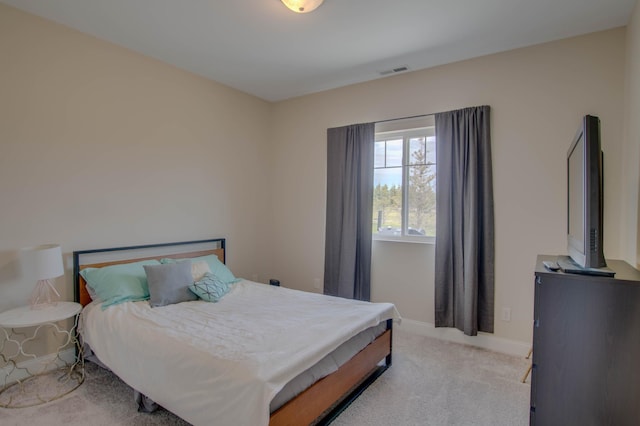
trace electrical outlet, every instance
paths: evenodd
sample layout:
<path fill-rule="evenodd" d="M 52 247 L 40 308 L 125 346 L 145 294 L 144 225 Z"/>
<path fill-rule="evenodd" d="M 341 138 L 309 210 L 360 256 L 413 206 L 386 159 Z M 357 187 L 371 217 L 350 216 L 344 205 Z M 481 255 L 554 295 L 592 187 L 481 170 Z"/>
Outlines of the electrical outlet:
<path fill-rule="evenodd" d="M 511 321 L 511 308 L 509 307 L 503 307 L 502 310 L 502 321 L 508 322 Z"/>
<path fill-rule="evenodd" d="M 321 282 L 320 278 L 314 278 L 313 285 L 315 290 L 321 290 Z"/>

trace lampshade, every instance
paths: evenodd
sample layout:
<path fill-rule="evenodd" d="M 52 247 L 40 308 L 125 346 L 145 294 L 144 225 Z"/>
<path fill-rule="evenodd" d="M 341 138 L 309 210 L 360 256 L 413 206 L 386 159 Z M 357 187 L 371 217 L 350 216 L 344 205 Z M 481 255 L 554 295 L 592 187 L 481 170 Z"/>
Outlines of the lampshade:
<path fill-rule="evenodd" d="M 64 274 L 64 269 L 62 259 L 62 254 L 60 246 L 55 244 L 48 244 L 25 249 L 27 267 L 31 270 L 35 278 L 38 282 L 30 297 L 30 303 L 32 308 L 38 308 L 56 304 L 60 297 L 51 280 Z"/>
<path fill-rule="evenodd" d="M 47 245 L 42 245 L 26 249 L 28 254 L 28 259 L 29 265 L 32 269 L 35 275 L 35 280 L 43 280 L 55 278 L 63 275 L 64 271 L 62 259 L 61 246 L 53 244 L 49 244 Z"/>
<path fill-rule="evenodd" d="M 323 2 L 325 0 L 281 0 L 283 4 L 284 4 L 291 10 L 297 13 L 307 13 L 312 11 L 319 7 Z"/>

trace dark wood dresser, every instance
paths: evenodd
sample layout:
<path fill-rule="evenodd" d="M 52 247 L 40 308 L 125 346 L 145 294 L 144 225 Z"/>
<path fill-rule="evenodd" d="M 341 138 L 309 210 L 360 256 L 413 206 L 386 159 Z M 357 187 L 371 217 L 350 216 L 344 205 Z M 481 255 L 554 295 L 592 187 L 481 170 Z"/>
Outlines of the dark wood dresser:
<path fill-rule="evenodd" d="M 546 260 L 556 260 L 556 256 L 539 255 L 535 271 L 535 293 L 533 347 L 533 364 L 531 380 L 530 424 L 540 426 L 569 426 L 640 425 L 640 272 L 622 260 L 607 260 L 608 267 L 616 272 L 615 278 L 553 272 L 546 269 L 542 262 Z"/>

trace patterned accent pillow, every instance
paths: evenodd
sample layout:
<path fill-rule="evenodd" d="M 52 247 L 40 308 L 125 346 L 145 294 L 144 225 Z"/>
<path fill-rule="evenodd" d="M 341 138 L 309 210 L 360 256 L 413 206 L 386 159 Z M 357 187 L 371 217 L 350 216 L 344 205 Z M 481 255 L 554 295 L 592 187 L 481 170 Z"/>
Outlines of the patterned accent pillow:
<path fill-rule="evenodd" d="M 188 288 L 200 298 L 206 301 L 213 302 L 218 302 L 222 297 L 228 293 L 233 283 L 224 282 L 214 274 L 207 272 L 202 279 L 191 284 Z"/>

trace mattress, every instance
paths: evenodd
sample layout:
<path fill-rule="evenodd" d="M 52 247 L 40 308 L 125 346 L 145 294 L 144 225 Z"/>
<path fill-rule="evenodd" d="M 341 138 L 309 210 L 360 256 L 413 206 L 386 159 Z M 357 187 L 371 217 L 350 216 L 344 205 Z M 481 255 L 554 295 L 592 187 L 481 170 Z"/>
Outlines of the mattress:
<path fill-rule="evenodd" d="M 384 322 L 377 326 L 368 328 L 345 342 L 318 362 L 297 376 L 285 385 L 276 395 L 270 403 L 270 412 L 273 413 L 287 402 L 305 390 L 317 381 L 336 371 L 351 358 L 373 341 L 386 330 L 387 326 Z M 157 403 L 144 395 L 137 392 L 134 393 L 136 402 L 140 404 L 140 398 L 144 397 L 142 410 L 146 412 L 151 412 L 157 410 Z M 84 355 L 85 361 L 89 361 L 97 364 L 102 368 L 109 369 L 95 354 L 89 345 L 84 341 Z"/>
<path fill-rule="evenodd" d="M 377 326 L 369 328 L 359 333 L 342 344 L 315 364 L 297 376 L 285 385 L 277 394 L 270 403 L 271 414 L 291 399 L 299 394 L 317 381 L 336 371 L 351 358 L 373 341 L 386 330 L 386 323 L 382 322 Z"/>
<path fill-rule="evenodd" d="M 201 301 L 188 302 L 151 309 L 147 302 L 129 302 L 103 309 L 98 305 L 90 304 L 83 311 L 82 335 L 99 359 L 127 383 L 164 407 L 193 424 L 210 424 L 213 418 L 216 423 L 253 426 L 268 425 L 271 404 L 282 404 L 275 397 L 282 389 L 338 348 L 342 343 L 388 319 L 400 319 L 393 304 L 362 302 L 304 292 L 241 280 L 218 304 Z"/>

